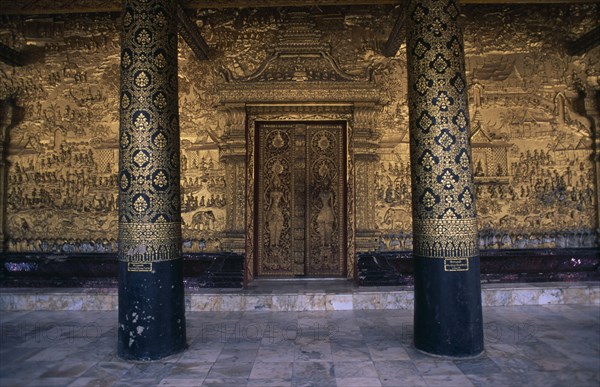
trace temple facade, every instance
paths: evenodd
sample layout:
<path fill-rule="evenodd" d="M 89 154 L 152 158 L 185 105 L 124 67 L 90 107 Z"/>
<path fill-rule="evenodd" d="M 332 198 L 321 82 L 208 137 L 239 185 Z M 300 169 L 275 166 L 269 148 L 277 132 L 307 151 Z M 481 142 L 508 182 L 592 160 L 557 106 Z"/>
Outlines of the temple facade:
<path fill-rule="evenodd" d="M 181 37 L 178 52 L 181 235 L 183 252 L 244 252 L 247 276 L 313 276 L 354 277 L 356 251 L 407 251 L 413 249 L 408 71 L 403 7 L 389 4 L 324 6 L 192 9 L 186 11 L 207 44 L 207 59 L 199 58 Z M 598 169 L 594 135 L 598 111 L 593 101 L 598 91 L 599 53 L 597 46 L 578 54 L 570 54 L 568 45 L 596 25 L 597 4 L 515 5 L 506 6 L 465 4 L 462 18 L 466 72 L 464 83 L 469 107 L 463 118 L 471 123 L 472 164 L 478 215 L 478 247 L 482 249 L 536 249 L 597 247 L 598 209 Z M 22 64 L 0 63 L 0 92 L 5 159 L 4 168 L 3 236 L 5 252 L 74 253 L 117 253 L 119 135 L 120 15 L 108 12 L 61 14 L 12 6 L 13 15 L 2 15 L 0 42 L 26 58 Z M 396 32 L 397 51 L 385 53 Z M 450 135 L 438 141 L 450 146 L 453 140 Z"/>
<path fill-rule="evenodd" d="M 480 254 L 495 258 L 498 273 L 520 273 L 529 261 L 531 272 L 548 265 L 576 279 L 597 278 L 599 214 L 598 108 L 600 57 L 597 20 L 598 4 L 504 5 L 467 3 L 463 8 L 456 0 L 376 1 L 307 1 L 298 6 L 275 0 L 262 3 L 142 0 L 126 0 L 120 3 L 85 1 L 52 5 L 6 4 L 0 27 L 0 91 L 3 152 L 0 177 L 3 284 L 19 285 L 19 271 L 66 278 L 79 275 L 72 262 L 99 269 L 105 263 L 118 271 L 119 357 L 153 361 L 186 348 L 184 277 L 202 275 L 182 259 L 209 258 L 213 275 L 238 272 L 232 283 L 247 286 L 257 279 L 347 279 L 356 284 L 404 284 L 398 278 L 408 255 L 414 291 L 414 345 L 425 353 L 455 357 L 478 356 L 483 350 Z M 225 269 L 238 258 L 238 269 Z"/>

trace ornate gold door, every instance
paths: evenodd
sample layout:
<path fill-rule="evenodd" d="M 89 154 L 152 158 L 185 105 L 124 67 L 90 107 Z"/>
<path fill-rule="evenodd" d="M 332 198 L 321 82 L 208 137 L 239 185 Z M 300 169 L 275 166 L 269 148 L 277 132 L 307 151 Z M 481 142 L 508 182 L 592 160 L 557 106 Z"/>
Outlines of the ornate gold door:
<path fill-rule="evenodd" d="M 345 195 L 345 122 L 319 123 L 264 122 L 257 124 L 257 216 L 257 263 L 258 275 L 269 276 L 343 276 L 345 272 L 345 214 L 346 210 Z"/>

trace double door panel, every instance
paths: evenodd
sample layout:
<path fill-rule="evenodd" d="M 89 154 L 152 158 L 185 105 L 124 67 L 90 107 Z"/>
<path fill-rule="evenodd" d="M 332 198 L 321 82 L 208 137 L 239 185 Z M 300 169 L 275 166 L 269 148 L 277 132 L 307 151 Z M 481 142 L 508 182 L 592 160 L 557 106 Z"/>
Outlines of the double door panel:
<path fill-rule="evenodd" d="M 264 276 L 343 276 L 345 260 L 345 126 L 344 122 L 324 123 L 306 123 L 264 122 L 257 125 L 258 134 L 257 149 L 258 160 L 257 167 L 257 244 L 258 274 Z"/>

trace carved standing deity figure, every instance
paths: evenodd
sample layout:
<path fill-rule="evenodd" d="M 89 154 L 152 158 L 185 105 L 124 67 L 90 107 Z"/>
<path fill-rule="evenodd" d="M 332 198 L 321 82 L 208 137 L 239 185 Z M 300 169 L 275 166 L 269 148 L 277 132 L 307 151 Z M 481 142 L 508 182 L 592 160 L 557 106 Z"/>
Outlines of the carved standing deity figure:
<path fill-rule="evenodd" d="M 274 186 L 267 197 L 266 216 L 267 227 L 269 234 L 270 246 L 278 246 L 280 243 L 280 239 L 284 224 L 284 215 L 281 207 L 285 199 L 283 191 L 282 192 L 278 186 Z"/>
<path fill-rule="evenodd" d="M 321 202 L 322 206 L 317 216 L 316 220 L 321 238 L 322 246 L 331 246 L 331 238 L 333 231 L 333 227 L 335 220 L 335 216 L 333 208 L 334 204 L 334 195 L 328 182 L 324 182 L 323 188 L 319 193 L 319 198 Z"/>

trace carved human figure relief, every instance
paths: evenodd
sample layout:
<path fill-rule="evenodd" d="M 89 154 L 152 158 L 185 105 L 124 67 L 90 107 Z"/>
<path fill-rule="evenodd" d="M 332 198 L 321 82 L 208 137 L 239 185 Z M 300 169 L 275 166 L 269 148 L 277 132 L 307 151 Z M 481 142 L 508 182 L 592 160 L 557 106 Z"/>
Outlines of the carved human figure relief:
<path fill-rule="evenodd" d="M 274 187 L 267 196 L 266 201 L 267 202 L 266 209 L 266 215 L 267 229 L 269 233 L 269 244 L 271 247 L 280 245 L 280 239 L 284 224 L 284 215 L 281 207 L 284 200 L 284 194 L 278 187 Z"/>
<path fill-rule="evenodd" d="M 322 247 L 330 246 L 332 241 L 331 235 L 332 236 L 335 220 L 334 204 L 335 198 L 334 194 L 331 190 L 330 183 L 326 181 L 318 195 L 321 203 L 321 209 L 320 209 L 316 219 L 318 226 L 318 231 L 321 238 Z"/>

